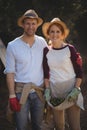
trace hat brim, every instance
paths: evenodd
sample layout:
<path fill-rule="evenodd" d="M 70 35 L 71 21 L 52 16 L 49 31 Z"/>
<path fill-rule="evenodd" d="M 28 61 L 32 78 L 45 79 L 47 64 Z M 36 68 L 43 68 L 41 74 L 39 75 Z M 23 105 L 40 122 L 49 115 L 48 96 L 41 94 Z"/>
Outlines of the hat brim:
<path fill-rule="evenodd" d="M 31 16 L 27 17 L 29 16 L 23 16 L 19 18 L 17 24 L 19 25 L 17 26 L 23 27 L 23 23 L 24 19 L 28 18 L 33 19 L 37 19 L 37 26 L 39 27 L 43 22 L 43 21 L 40 17 L 36 18 L 35 18 Z"/>
<path fill-rule="evenodd" d="M 56 21 L 52 22 L 48 22 L 44 23 L 42 27 L 42 31 L 45 37 L 48 38 L 49 38 L 49 34 L 47 32 L 50 26 L 57 23 L 63 27 L 64 29 L 64 38 L 66 38 L 68 36 L 69 32 L 69 30 L 66 26 L 64 22 L 60 21 Z"/>

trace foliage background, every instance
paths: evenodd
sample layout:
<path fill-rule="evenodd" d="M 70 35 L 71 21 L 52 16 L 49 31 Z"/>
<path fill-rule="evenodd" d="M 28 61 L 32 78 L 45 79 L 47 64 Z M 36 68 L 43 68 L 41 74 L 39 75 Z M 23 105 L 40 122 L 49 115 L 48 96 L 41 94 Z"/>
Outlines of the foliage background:
<path fill-rule="evenodd" d="M 31 8 L 35 10 L 39 15 L 39 16 L 43 18 L 44 22 L 49 21 L 53 18 L 56 17 L 58 17 L 66 23 L 70 30 L 70 34 L 68 38 L 68 40 L 70 43 L 74 43 L 77 47 L 79 49 L 84 53 L 84 51 L 83 51 L 86 47 L 87 45 L 85 44 L 87 40 L 86 41 L 87 27 L 87 0 L 50 0 L 13 0 L 0 0 L 0 36 L 3 40 L 6 46 L 9 41 L 14 39 L 16 37 L 22 34 L 22 29 L 17 26 L 17 19 L 27 10 Z M 41 27 L 40 26 L 37 33 L 41 35 L 42 35 L 41 31 Z M 85 52 L 86 54 L 86 51 Z"/>

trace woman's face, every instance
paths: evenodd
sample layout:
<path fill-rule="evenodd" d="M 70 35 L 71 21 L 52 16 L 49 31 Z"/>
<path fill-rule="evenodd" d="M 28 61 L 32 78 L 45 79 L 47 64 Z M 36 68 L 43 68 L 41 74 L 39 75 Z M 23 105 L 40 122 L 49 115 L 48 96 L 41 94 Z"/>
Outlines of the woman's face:
<path fill-rule="evenodd" d="M 49 39 L 53 42 L 55 42 L 63 40 L 63 33 L 57 25 L 52 25 L 49 30 Z"/>

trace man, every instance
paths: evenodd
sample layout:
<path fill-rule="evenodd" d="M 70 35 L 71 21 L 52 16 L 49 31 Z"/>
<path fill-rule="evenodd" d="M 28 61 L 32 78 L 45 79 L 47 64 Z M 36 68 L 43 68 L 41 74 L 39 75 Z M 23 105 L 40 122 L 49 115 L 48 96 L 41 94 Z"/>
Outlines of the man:
<path fill-rule="evenodd" d="M 26 130 L 29 128 L 27 128 L 29 113 L 30 111 L 31 118 L 32 130 L 41 130 L 41 124 L 43 117 L 43 111 L 44 105 L 42 101 L 43 99 L 43 69 L 42 65 L 43 57 L 43 50 L 47 45 L 46 41 L 41 37 L 36 35 L 37 28 L 41 25 L 43 21 L 37 14 L 34 10 L 30 9 L 31 10 L 26 11 L 23 16 L 21 16 L 18 20 L 18 25 L 24 29 L 24 32 L 22 36 L 18 37 L 14 40 L 9 43 L 7 47 L 6 58 L 6 65 L 5 72 L 7 76 L 7 81 L 9 92 L 9 100 L 11 109 L 15 112 L 17 130 Z"/>

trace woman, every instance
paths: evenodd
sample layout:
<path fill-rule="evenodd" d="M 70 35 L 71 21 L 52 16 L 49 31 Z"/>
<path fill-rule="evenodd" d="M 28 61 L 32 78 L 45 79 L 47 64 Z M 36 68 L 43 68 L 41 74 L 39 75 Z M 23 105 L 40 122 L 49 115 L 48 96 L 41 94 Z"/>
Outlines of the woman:
<path fill-rule="evenodd" d="M 67 108 L 59 110 L 57 108 L 57 110 L 53 108 L 53 112 L 56 128 L 56 130 L 64 130 L 65 124 L 65 120 L 64 111 L 66 110 L 71 130 L 81 130 L 80 127 L 80 106 L 84 105 L 83 104 L 83 100 L 81 101 L 80 101 L 79 105 L 77 105 L 78 97 L 81 97 L 82 100 L 83 98 L 81 94 L 80 86 L 82 81 L 82 67 L 80 63 L 79 65 L 78 59 L 78 55 L 74 46 L 71 45 L 66 43 L 65 40 L 67 37 L 69 33 L 69 29 L 67 27 L 65 23 L 58 18 L 54 18 L 51 22 L 44 23 L 42 29 L 44 36 L 48 39 L 51 44 L 51 46 L 49 49 L 47 48 L 44 49 L 44 56 L 43 63 L 45 82 L 45 88 L 46 86 L 45 93 L 45 98 L 47 102 L 49 102 L 51 98 L 56 98 L 60 99 L 60 98 L 68 100 L 66 101 L 69 102 L 73 102 L 71 106 Z"/>

